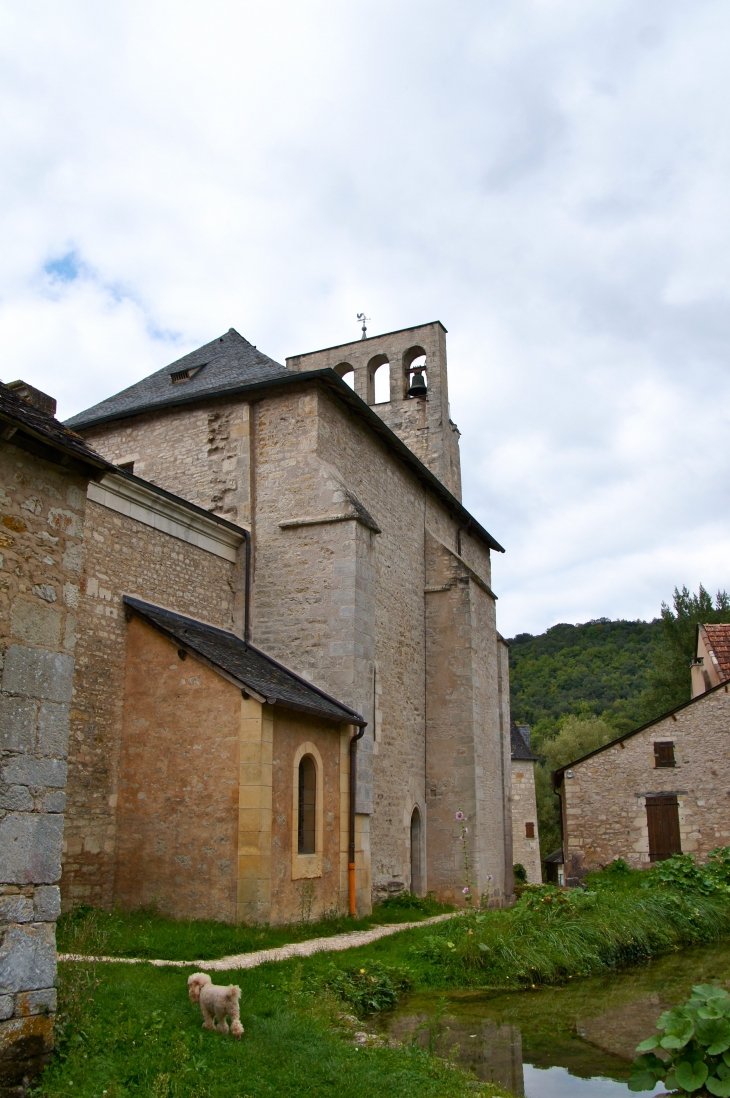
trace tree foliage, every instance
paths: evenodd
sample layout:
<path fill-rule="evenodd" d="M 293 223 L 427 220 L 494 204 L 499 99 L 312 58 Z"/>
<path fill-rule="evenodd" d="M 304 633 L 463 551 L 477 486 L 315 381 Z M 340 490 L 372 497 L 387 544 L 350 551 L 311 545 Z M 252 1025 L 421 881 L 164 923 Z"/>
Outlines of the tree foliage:
<path fill-rule="evenodd" d="M 695 653 L 695 634 L 697 624 L 713 624 L 730 622 L 730 599 L 725 591 L 718 591 L 714 600 L 701 584 L 697 594 L 690 593 L 686 586 L 673 590 L 673 609 L 663 602 L 660 621 L 661 629 L 660 640 L 655 649 L 653 666 L 649 670 L 647 688 L 641 700 L 642 717 L 648 721 L 690 700 L 691 696 L 690 661 Z"/>

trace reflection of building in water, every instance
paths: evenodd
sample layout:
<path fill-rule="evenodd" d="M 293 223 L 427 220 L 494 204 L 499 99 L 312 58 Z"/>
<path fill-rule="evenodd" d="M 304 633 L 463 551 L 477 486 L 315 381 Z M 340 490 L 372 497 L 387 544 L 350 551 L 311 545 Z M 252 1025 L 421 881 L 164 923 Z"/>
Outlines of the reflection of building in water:
<path fill-rule="evenodd" d="M 435 1052 L 472 1071 L 480 1081 L 500 1084 L 521 1098 L 524 1094 L 522 1059 L 522 1038 L 520 1028 L 507 1024 L 497 1025 L 487 1020 L 457 1018 L 453 1014 L 436 1015 L 421 1011 L 410 1014 L 401 1014 L 395 1018 L 390 1029 L 391 1036 L 407 1044 L 413 1039 L 422 1047 L 433 1046 Z"/>

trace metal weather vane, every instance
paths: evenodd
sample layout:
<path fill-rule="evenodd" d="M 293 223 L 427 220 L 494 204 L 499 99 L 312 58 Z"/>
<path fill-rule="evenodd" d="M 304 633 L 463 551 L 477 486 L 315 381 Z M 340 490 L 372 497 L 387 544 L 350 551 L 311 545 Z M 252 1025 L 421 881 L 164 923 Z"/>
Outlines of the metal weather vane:
<path fill-rule="evenodd" d="M 367 338 L 367 323 L 372 318 L 367 318 L 364 312 L 362 312 L 357 314 L 357 319 L 362 325 L 362 335 L 361 337 L 363 340 Z"/>

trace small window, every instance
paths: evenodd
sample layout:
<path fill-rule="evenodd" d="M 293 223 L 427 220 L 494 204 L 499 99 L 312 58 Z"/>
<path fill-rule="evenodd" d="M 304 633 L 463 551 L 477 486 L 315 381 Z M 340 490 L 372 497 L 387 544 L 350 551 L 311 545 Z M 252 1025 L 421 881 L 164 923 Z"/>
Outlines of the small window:
<path fill-rule="evenodd" d="M 298 783 L 298 854 L 315 854 L 316 809 L 316 767 L 314 761 L 310 755 L 305 755 L 299 764 Z"/>
<path fill-rule="evenodd" d="M 675 762 L 674 743 L 670 741 L 654 742 L 654 747 L 655 767 L 675 767 Z"/>
<path fill-rule="evenodd" d="M 193 366 L 180 370 L 171 372 L 170 376 L 172 384 L 178 384 L 190 380 L 198 374 L 203 369 L 206 364 L 202 364 L 197 366 Z"/>
<path fill-rule="evenodd" d="M 525 826 L 525 830 L 526 838 L 531 839 L 535 839 L 535 827 L 534 822 L 526 822 Z"/>

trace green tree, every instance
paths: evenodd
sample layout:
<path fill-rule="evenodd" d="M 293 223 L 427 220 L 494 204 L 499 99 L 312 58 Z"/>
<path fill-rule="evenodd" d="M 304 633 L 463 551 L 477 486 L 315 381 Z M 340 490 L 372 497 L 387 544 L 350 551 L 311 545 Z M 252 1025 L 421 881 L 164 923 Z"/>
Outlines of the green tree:
<path fill-rule="evenodd" d="M 718 591 L 714 601 L 701 584 L 697 594 L 691 593 L 685 585 L 681 590 L 675 587 L 673 598 L 673 609 L 662 603 L 660 640 L 654 651 L 654 665 L 649 671 L 649 682 L 641 701 L 643 722 L 647 722 L 691 699 L 691 683 L 690 662 L 695 653 L 695 633 L 697 624 L 730 623 L 730 599 L 725 591 Z"/>
<path fill-rule="evenodd" d="M 560 721 L 560 731 L 552 738 L 544 740 L 539 748 L 543 761 L 535 767 L 536 793 L 541 851 L 543 857 L 558 848 L 561 842 L 559 811 L 559 799 L 552 791 L 551 772 L 606 744 L 617 736 L 616 729 L 605 720 L 598 718 L 582 719 L 572 715 Z"/>

